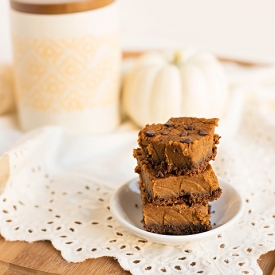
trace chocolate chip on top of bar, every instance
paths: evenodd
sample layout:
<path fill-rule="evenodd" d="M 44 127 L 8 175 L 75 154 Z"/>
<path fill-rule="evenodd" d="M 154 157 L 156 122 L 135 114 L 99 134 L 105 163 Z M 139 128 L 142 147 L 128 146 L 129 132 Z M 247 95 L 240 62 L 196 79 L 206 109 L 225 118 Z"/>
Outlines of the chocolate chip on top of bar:
<path fill-rule="evenodd" d="M 146 136 L 151 137 L 155 136 L 155 131 L 153 130 L 148 130 L 145 132 Z"/>
<path fill-rule="evenodd" d="M 183 127 L 187 130 L 194 130 L 195 127 L 192 125 L 187 125 Z"/>
<path fill-rule="evenodd" d="M 198 133 L 199 135 L 203 136 L 207 135 L 207 132 L 201 129 L 200 129 Z"/>
<path fill-rule="evenodd" d="M 190 138 L 187 138 L 183 140 L 180 140 L 181 143 L 185 143 L 190 144 L 192 142 Z"/>
<path fill-rule="evenodd" d="M 169 121 L 164 124 L 164 125 L 168 127 L 169 127 L 173 126 L 173 122 Z"/>

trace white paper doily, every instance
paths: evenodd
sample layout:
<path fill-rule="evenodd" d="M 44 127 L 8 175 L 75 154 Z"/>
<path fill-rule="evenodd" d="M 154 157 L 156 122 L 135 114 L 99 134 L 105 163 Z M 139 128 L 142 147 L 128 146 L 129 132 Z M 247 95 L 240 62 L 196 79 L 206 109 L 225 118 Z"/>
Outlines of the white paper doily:
<path fill-rule="evenodd" d="M 43 128 L 27 134 L 13 149 L 5 154 L 0 162 L 1 175 L 0 180 L 2 184 L 8 179 L 5 190 L 0 197 L 0 227 L 2 236 L 8 240 L 24 240 L 30 242 L 41 240 L 50 240 L 56 249 L 60 250 L 65 260 L 73 262 L 79 262 L 89 258 L 108 256 L 117 258 L 122 267 L 134 274 L 262 274 L 257 262 L 260 255 L 275 248 L 275 210 L 274 206 L 275 192 L 275 117 L 272 112 L 267 115 L 264 108 L 259 107 L 258 101 L 251 97 L 247 102 L 242 116 L 238 122 L 239 128 L 236 134 L 230 135 L 230 129 L 223 128 L 223 135 L 216 160 L 213 164 L 216 173 L 240 190 L 245 199 L 245 214 L 235 226 L 210 240 L 176 247 L 155 244 L 139 238 L 123 229 L 112 217 L 109 207 L 109 200 L 112 193 L 119 185 L 135 176 L 133 171 L 135 164 L 131 150 L 136 147 L 137 131 L 123 126 L 120 130 L 107 136 L 84 137 L 71 134 L 55 127 Z"/>

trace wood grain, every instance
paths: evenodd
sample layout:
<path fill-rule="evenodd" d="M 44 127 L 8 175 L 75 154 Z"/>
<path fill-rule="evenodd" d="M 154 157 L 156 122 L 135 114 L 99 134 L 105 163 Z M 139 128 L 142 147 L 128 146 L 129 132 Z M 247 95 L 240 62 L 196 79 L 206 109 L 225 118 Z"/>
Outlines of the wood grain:
<path fill-rule="evenodd" d="M 0 274 L 6 275 L 31 274 L 41 275 L 50 274 L 61 274 L 70 275 L 79 274 L 116 275 L 130 275 L 131 273 L 122 269 L 119 264 L 114 258 L 108 257 L 103 257 L 95 259 L 89 259 L 81 263 L 68 263 L 62 258 L 60 252 L 53 247 L 49 241 L 41 241 L 33 243 L 20 242 L 20 241 L 11 242 L 5 241 L 0 235 Z M 273 272 L 275 265 L 275 251 L 271 251 L 261 256 L 258 262 L 263 271 L 263 275 L 275 275 L 275 271 Z"/>
<path fill-rule="evenodd" d="M 258 261 L 259 266 L 260 266 L 263 271 L 263 275 L 275 275 L 275 250 L 273 251 L 271 251 L 261 256 Z"/>
<path fill-rule="evenodd" d="M 35 274 L 39 275 L 50 274 L 64 274 L 68 275 L 79 274 L 85 274 L 128 275 L 131 273 L 123 270 L 115 259 L 108 257 L 103 257 L 95 259 L 90 259 L 80 263 L 68 263 L 62 258 L 60 252 L 55 249 L 49 241 L 41 241 L 33 243 L 19 242 L 20 241 L 10 242 L 6 241 L 0 236 L 0 274 Z"/>
<path fill-rule="evenodd" d="M 11 8 L 17 11 L 28 13 L 41 14 L 60 14 L 80 12 L 101 8 L 114 2 L 114 0 L 81 0 L 67 1 L 65 2 L 60 0 L 47 2 L 46 0 L 40 1 L 10 0 Z"/>

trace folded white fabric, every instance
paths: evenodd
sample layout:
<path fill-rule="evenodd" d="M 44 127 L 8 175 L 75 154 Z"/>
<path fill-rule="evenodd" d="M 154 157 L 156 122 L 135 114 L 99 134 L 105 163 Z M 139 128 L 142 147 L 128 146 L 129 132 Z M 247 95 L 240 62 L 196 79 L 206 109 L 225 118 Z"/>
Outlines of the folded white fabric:
<path fill-rule="evenodd" d="M 127 180 L 134 176 L 134 159 L 132 156 L 132 150 L 136 147 L 137 133 L 135 126 L 130 123 L 125 123 L 118 129 L 115 132 L 103 135 L 80 135 L 55 126 L 41 127 L 26 134 L 19 139 L 14 145 L 13 149 L 2 157 L 9 162 L 10 172 L 2 170 L 0 173 L 9 173 L 9 178 L 13 178 L 30 163 L 35 167 L 39 166 L 50 173 L 53 176 L 68 172 L 73 174 L 92 178 L 94 182 L 108 186 L 112 188 L 117 188 Z"/>

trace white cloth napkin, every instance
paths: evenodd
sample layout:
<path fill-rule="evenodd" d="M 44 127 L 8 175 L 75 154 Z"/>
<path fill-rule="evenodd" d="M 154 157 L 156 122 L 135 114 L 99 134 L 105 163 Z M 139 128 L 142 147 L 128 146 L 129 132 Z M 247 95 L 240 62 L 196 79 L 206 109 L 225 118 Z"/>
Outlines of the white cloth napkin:
<path fill-rule="evenodd" d="M 0 117 L 0 150 L 3 154 L 0 160 L 0 185 L 4 191 L 0 196 L 0 228 L 2 236 L 8 240 L 22 240 L 31 242 L 38 240 L 50 240 L 66 260 L 76 262 L 95 257 L 106 256 L 116 257 L 122 266 L 133 274 L 196 274 L 242 274 L 246 272 L 253 274 L 261 272 L 256 260 L 260 255 L 275 248 L 275 213 L 274 206 L 275 182 L 275 171 L 273 165 L 275 160 L 275 89 L 272 84 L 264 84 L 262 75 L 260 80 L 252 85 L 246 81 L 232 82 L 232 96 L 228 108 L 227 116 L 223 118 L 217 130 L 222 136 L 217 158 L 213 165 L 216 173 L 238 188 L 246 201 L 245 213 L 239 222 L 231 229 L 208 241 L 192 243 L 181 247 L 164 246 L 144 241 L 122 228 L 113 218 L 109 209 L 109 198 L 117 187 L 136 176 L 134 170 L 136 163 L 132 155 L 132 150 L 137 147 L 137 128 L 129 122 L 125 122 L 113 133 L 102 135 L 79 135 L 54 126 L 42 127 L 25 134 L 19 131 L 13 116 Z M 227 70 L 229 80 L 232 75 L 232 68 Z M 238 74 L 241 68 L 236 67 L 233 74 Z"/>
<path fill-rule="evenodd" d="M 80 135 L 56 126 L 41 127 L 23 135 L 17 140 L 10 151 L 3 155 L 9 158 L 10 172 L 10 177 L 16 174 L 22 169 L 35 160 L 38 164 L 43 165 L 45 170 L 49 171 L 53 176 L 68 172 L 85 176 L 100 184 L 108 186 L 112 188 L 116 188 L 134 176 L 135 161 L 132 155 L 133 148 L 137 148 L 137 129 L 133 124 L 126 122 L 115 131 L 106 135 Z"/>

